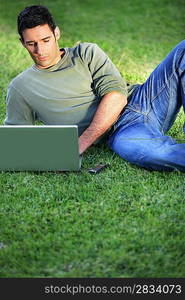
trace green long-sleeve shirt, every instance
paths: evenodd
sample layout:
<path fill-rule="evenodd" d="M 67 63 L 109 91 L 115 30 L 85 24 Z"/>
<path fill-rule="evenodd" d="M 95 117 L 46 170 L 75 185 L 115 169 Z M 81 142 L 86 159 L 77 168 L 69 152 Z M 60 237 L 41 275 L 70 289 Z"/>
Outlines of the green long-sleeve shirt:
<path fill-rule="evenodd" d="M 102 97 L 109 92 L 114 91 L 118 91 L 127 96 L 127 86 L 117 69 L 106 54 L 95 44 L 89 43 L 82 43 L 72 48 L 64 48 L 65 54 L 57 64 L 47 69 L 39 69 L 34 65 L 24 71 L 14 78 L 8 87 L 7 100 L 7 112 L 4 125 L 27 125 L 34 124 L 36 120 L 40 120 L 43 124 L 52 125 L 78 125 L 79 131 L 79 135 L 89 126 L 100 102 Z"/>

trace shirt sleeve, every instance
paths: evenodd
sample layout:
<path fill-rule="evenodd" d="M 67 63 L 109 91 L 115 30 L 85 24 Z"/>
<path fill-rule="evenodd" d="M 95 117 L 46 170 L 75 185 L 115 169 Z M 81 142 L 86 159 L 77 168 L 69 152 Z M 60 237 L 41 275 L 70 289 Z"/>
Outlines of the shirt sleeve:
<path fill-rule="evenodd" d="M 24 99 L 24 97 L 20 95 L 18 91 L 10 84 L 8 88 L 6 100 L 6 117 L 4 123 L 4 125 L 34 125 L 35 121 L 34 113 Z"/>
<path fill-rule="evenodd" d="M 124 80 L 116 67 L 110 59 L 105 53 L 102 49 L 99 48 L 96 44 L 90 43 L 83 43 L 81 47 L 85 47 L 82 52 L 82 57 L 87 64 L 91 74 L 93 82 L 93 88 L 95 92 L 99 97 L 103 97 L 106 94 L 112 91 L 116 91 L 120 92 L 127 97 L 127 86 L 125 80 Z"/>

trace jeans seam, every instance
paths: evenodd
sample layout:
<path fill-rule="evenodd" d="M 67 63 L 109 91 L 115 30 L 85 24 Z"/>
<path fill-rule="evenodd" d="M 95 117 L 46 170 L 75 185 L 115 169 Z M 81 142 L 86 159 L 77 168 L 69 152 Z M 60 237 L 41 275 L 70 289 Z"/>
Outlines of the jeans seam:
<path fill-rule="evenodd" d="M 166 125 L 168 122 L 169 117 L 169 113 L 171 106 L 171 86 L 169 89 L 169 103 L 165 118 L 163 123 L 161 127 L 162 134 L 163 132 L 164 134 L 164 129 Z"/>
<path fill-rule="evenodd" d="M 169 82 L 176 72 L 178 67 L 179 66 L 175 66 L 173 71 L 171 75 L 167 80 L 168 81 L 164 83 L 164 84 L 159 91 L 154 97 L 152 100 L 151 98 L 151 102 L 152 102 L 156 99 L 155 98 L 157 98 L 160 94 L 165 88 L 167 84 L 167 82 Z M 182 48 L 178 48 L 180 49 L 177 49 L 176 55 L 178 55 L 181 49 L 182 50 L 183 50 L 182 56 L 183 54 L 184 56 L 184 49 Z M 180 69 L 180 66 L 179 67 Z"/>
<path fill-rule="evenodd" d="M 175 67 L 174 65 L 173 71 L 171 75 L 164 84 L 161 88 L 160 90 L 151 101 L 151 103 L 154 102 L 154 101 L 162 92 L 166 87 L 166 86 L 168 82 L 170 86 L 169 87 L 169 93 L 170 91 L 169 99 L 169 103 L 166 115 L 163 123 L 161 127 L 161 131 L 164 135 L 164 129 L 168 120 L 169 113 L 171 105 L 171 96 L 170 98 L 171 92 L 171 86 L 170 84 L 171 80 L 177 71 L 178 67 L 177 64 Z M 183 51 L 182 55 L 184 55 L 184 49 L 182 48 L 179 49 L 178 48 L 176 54 L 177 56 L 182 49 L 183 49 Z M 179 67 L 180 69 L 180 66 Z"/>
<path fill-rule="evenodd" d="M 152 100 L 151 98 L 151 102 L 153 102 L 162 92 L 166 87 L 167 83 L 167 82 L 169 82 L 170 81 L 171 81 L 172 76 L 173 78 L 174 73 L 174 71 L 172 74 L 164 84 L 159 91 L 153 98 Z M 176 69 L 175 70 L 176 72 Z"/>
<path fill-rule="evenodd" d="M 150 108 L 148 111 L 144 112 L 141 111 L 133 108 L 129 106 L 126 107 L 131 111 L 138 113 L 142 115 L 147 116 L 150 111 Z"/>
<path fill-rule="evenodd" d="M 148 120 L 148 116 L 145 116 L 144 119 L 144 123 L 148 130 L 154 135 L 156 135 L 155 129 L 154 131 L 152 127 L 149 123 Z"/>

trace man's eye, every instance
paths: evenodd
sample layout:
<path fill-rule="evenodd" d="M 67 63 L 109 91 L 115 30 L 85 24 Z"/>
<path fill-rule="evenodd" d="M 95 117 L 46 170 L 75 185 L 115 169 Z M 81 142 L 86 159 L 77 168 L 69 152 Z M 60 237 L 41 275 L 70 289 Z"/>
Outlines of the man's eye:
<path fill-rule="evenodd" d="M 49 38 L 48 40 L 44 40 L 44 42 L 47 42 L 45 43 L 49 42 Z"/>
<path fill-rule="evenodd" d="M 34 43 L 27 43 L 28 46 L 34 46 Z"/>

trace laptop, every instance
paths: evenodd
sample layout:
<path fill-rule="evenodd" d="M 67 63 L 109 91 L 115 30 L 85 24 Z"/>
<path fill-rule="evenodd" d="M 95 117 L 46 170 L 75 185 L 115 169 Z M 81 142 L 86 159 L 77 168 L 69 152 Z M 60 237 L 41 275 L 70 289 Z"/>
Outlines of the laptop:
<path fill-rule="evenodd" d="M 18 125 L 12 125 L 8 126 L 0 126 L 0 170 L 3 171 L 80 171 L 82 157 L 79 155 L 78 136 L 78 127 L 75 125 L 68 126 L 58 125 L 30 125 L 26 126 Z"/>

